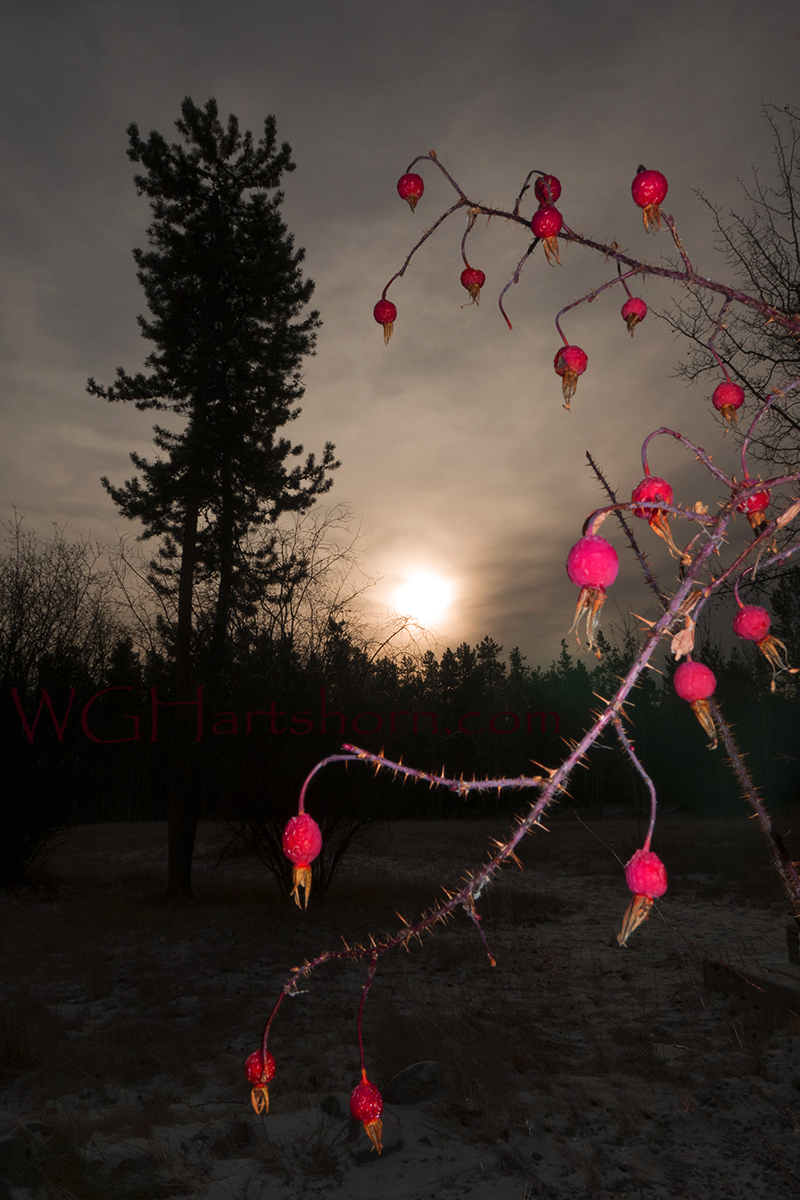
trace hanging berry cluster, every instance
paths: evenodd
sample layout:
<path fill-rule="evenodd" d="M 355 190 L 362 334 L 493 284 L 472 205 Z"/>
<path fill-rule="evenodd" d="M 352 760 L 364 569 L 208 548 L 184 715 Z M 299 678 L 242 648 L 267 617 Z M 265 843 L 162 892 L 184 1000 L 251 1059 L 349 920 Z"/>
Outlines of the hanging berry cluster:
<path fill-rule="evenodd" d="M 486 863 L 424 916 L 377 941 L 324 953 L 292 971 L 266 1021 L 260 1046 L 244 1064 L 256 1113 L 268 1112 L 267 1085 L 276 1074 L 276 1063 L 266 1044 L 283 997 L 298 993 L 298 984 L 327 962 L 343 958 L 369 965 L 358 1009 L 360 1078 L 353 1088 L 349 1107 L 380 1154 L 383 1100 L 367 1074 L 362 1036 L 362 1010 L 381 956 L 395 948 L 408 947 L 459 911 L 469 918 L 494 966 L 476 903 L 505 863 L 516 861 L 516 846 L 542 819 L 566 786 L 572 772 L 607 729 L 613 729 L 630 764 L 644 782 L 650 797 L 650 823 L 642 845 L 634 851 L 623 872 L 631 897 L 617 939 L 622 947 L 667 890 L 667 870 L 651 847 L 657 812 L 656 789 L 627 734 L 625 707 L 632 689 L 665 639 L 676 662 L 674 689 L 690 705 L 714 749 L 721 741 L 767 842 L 785 892 L 800 925 L 800 878 L 749 775 L 714 696 L 717 682 L 711 668 L 694 658 L 696 621 L 710 597 L 730 581 L 737 606 L 732 628 L 738 637 L 754 644 L 772 667 L 772 691 L 777 673 L 792 673 L 784 643 L 771 632 L 771 620 L 765 607 L 740 600 L 739 588 L 755 582 L 756 568 L 778 567 L 800 551 L 797 528 L 800 500 L 785 494 L 800 482 L 800 470 L 761 480 L 750 476 L 746 457 L 756 429 L 777 398 L 800 386 L 796 378 L 765 397 L 754 397 L 754 418 L 741 440 L 742 479 L 725 474 L 702 448 L 672 429 L 660 428 L 646 437 L 641 453 L 643 476 L 627 501 L 618 501 L 589 455 L 589 460 L 612 502 L 590 514 L 565 560 L 568 577 L 580 591 L 572 628 L 579 634 L 583 623 L 586 648 L 598 656 L 597 635 L 602 606 L 619 573 L 619 553 L 598 531 L 608 516 L 615 515 L 663 612 L 648 625 L 642 648 L 615 693 L 560 764 L 536 776 L 465 781 L 427 773 L 349 744 L 315 765 L 302 786 L 298 811 L 284 830 L 283 849 L 293 865 L 293 895 L 298 905 L 308 903 L 313 863 L 323 846 L 319 826 L 304 810 L 308 786 L 321 769 L 336 763 L 363 763 L 466 796 L 477 789 L 527 789 L 537 794 L 505 842 L 497 843 Z M 535 169 L 528 174 L 511 210 L 473 203 L 432 152 L 413 160 L 396 189 L 414 212 L 426 189 L 422 176 L 412 170 L 420 161 L 435 165 L 455 191 L 458 198 L 424 233 L 385 288 L 372 314 L 390 342 L 398 309 L 387 297 L 388 288 L 405 274 L 416 252 L 453 213 L 464 210 L 468 219 L 461 243 L 461 285 L 477 306 L 487 277 L 469 264 L 465 247 L 480 214 L 528 228 L 535 236 L 499 297 L 500 312 L 512 329 L 502 301 L 540 241 L 548 264 L 560 264 L 559 240 L 581 246 L 614 263 L 617 273 L 557 313 L 554 323 L 563 343 L 553 358 L 567 410 L 589 362 L 585 351 L 567 339 L 560 325 L 565 313 L 619 285 L 627 295 L 620 312 L 631 335 L 648 314 L 645 300 L 631 293 L 627 282 L 635 276 L 665 278 L 678 286 L 711 290 L 723 299 L 707 345 L 723 376 L 710 401 L 728 428 L 734 428 L 746 395 L 732 379 L 714 344 L 731 305 L 739 304 L 800 337 L 800 317 L 789 317 L 741 291 L 696 275 L 671 218 L 662 208 L 669 186 L 662 172 L 639 167 L 630 190 L 649 234 L 666 229 L 680 255 L 682 267 L 653 265 L 572 231 L 555 206 L 563 191 L 556 176 Z M 710 474 L 722 496 L 715 514 L 700 503 L 677 505 L 671 483 L 649 471 L 649 442 L 661 435 L 685 447 Z M 672 593 L 660 589 L 625 518 L 628 514 L 648 524 L 678 562 L 678 580 Z M 753 538 L 726 568 L 717 564 L 736 514 L 746 515 Z M 533 194 L 539 206 L 529 219 L 519 211 L 534 176 Z M 679 523 L 688 526 L 688 540 L 675 539 Z"/>

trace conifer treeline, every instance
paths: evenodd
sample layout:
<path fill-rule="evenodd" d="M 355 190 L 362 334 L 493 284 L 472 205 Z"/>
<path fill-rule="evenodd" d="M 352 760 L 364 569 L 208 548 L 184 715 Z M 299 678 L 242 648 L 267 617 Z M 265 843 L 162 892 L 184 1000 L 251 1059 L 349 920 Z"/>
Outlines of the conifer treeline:
<path fill-rule="evenodd" d="M 233 646 L 224 671 L 212 677 L 200 669 L 189 696 L 202 789 L 201 809 L 206 817 L 239 822 L 292 813 L 303 778 L 315 763 L 348 741 L 426 770 L 467 777 L 531 775 L 562 760 L 565 742 L 579 738 L 599 697 L 609 697 L 635 655 L 635 644 L 612 645 L 602 638 L 600 662 L 562 643 L 559 657 L 545 668 L 530 666 L 516 647 L 506 656 L 492 637 L 436 652 L 373 657 L 345 621 L 332 621 L 311 654 L 300 654 L 287 639 L 243 637 Z M 169 659 L 153 654 L 143 662 L 125 631 L 94 606 L 90 637 L 42 647 L 23 668 L 5 632 L 0 750 L 5 768 L 4 841 L 18 841 L 36 812 L 44 821 L 155 819 L 164 817 L 172 737 L 185 735 L 186 723 L 177 725 Z M 633 739 L 666 807 L 697 815 L 739 815 L 744 812 L 720 751 L 708 752 L 703 733 L 688 706 L 674 695 L 669 674 L 648 673 L 628 708 Z M 756 778 L 774 806 L 797 798 L 800 769 L 797 756 L 798 696 L 791 679 L 770 694 L 768 666 L 755 651 L 706 647 L 702 656 L 718 677 L 717 695 Z M 309 800 L 310 809 L 415 818 L 508 813 L 525 805 L 525 793 L 482 794 L 466 801 L 440 789 L 401 785 L 360 767 L 333 766 L 316 779 Z M 610 734 L 589 754 L 588 770 L 575 773 L 561 807 L 577 806 L 593 815 L 645 812 L 646 792 Z M 773 603 L 791 651 L 797 656 L 796 579 L 788 579 Z"/>

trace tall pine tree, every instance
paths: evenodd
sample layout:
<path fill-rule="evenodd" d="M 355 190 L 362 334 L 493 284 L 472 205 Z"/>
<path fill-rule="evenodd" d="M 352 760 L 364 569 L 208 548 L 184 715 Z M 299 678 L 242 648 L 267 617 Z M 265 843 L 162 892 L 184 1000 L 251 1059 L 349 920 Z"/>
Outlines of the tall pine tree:
<path fill-rule="evenodd" d="M 270 564 L 268 536 L 255 553 L 248 535 L 274 521 L 285 511 L 304 511 L 331 486 L 330 471 L 336 467 L 333 444 L 327 443 L 320 462 L 292 443 L 277 432 L 300 413 L 295 403 L 304 395 L 299 366 L 313 350 L 320 316 L 315 311 L 302 315 L 315 286 L 301 274 L 304 251 L 296 248 L 279 211 L 284 197 L 278 189 L 283 173 L 295 169 L 288 143 L 277 146 L 275 117 L 266 118 L 263 137 L 255 144 L 250 131 L 241 134 L 234 115 L 223 128 L 214 98 L 200 109 L 187 96 L 176 124 L 185 144 L 170 144 L 156 131 L 143 141 L 135 124 L 129 126 L 129 158 L 145 168 L 134 180 L 139 194 L 149 197 L 154 220 L 147 232 L 149 249 L 133 252 L 151 316 L 138 318 L 143 334 L 155 347 L 144 362 L 148 372 L 130 375 L 118 367 L 116 383 L 107 388 L 89 380 L 88 391 L 109 401 L 133 402 L 137 408 L 165 411 L 186 419 L 179 433 L 155 425 L 156 458 L 130 457 L 139 473 L 120 486 L 102 482 L 125 517 L 142 522 L 144 539 L 159 538 L 159 552 L 152 565 L 159 587 L 177 599 L 177 617 L 171 632 L 175 665 L 176 700 L 190 700 L 194 654 L 214 670 L 221 663 L 233 614 L 267 581 Z M 169 888 L 174 897 L 191 896 L 191 864 L 197 821 L 196 791 L 185 746 L 176 746 L 170 785 Z M 199 581 L 213 593 L 213 611 L 204 613 L 204 645 L 197 646 L 194 591 Z"/>

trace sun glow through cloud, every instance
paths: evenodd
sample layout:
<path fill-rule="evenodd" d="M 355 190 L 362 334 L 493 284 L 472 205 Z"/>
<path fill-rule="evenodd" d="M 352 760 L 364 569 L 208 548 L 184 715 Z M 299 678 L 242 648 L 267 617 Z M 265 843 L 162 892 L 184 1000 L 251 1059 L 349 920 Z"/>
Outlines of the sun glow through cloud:
<path fill-rule="evenodd" d="M 426 626 L 433 626 L 447 615 L 455 594 L 455 589 L 452 583 L 442 576 L 430 571 L 417 571 L 408 577 L 392 594 L 392 605 L 400 615 L 411 617 L 420 624 Z"/>

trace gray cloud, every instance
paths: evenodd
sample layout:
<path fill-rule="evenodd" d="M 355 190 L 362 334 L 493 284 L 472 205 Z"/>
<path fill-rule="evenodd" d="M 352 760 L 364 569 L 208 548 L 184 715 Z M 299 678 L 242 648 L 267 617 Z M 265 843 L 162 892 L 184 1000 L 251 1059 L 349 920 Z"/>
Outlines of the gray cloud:
<path fill-rule="evenodd" d="M 508 333 L 495 302 L 527 242 L 523 231 L 497 223 L 473 231 L 469 258 L 488 275 L 480 309 L 462 309 L 459 216 L 441 230 L 391 292 L 399 311 L 393 342 L 385 349 L 371 309 L 421 230 L 450 202 L 451 193 L 430 164 L 424 167 L 427 193 L 413 217 L 394 192 L 395 181 L 415 155 L 433 148 L 474 199 L 510 204 L 530 167 L 552 170 L 564 183 L 562 210 L 572 226 L 653 257 L 670 249 L 644 233 L 628 189 L 639 160 L 663 170 L 670 179 L 669 205 L 702 274 L 724 273 L 696 187 L 724 206 L 741 202 L 736 179 L 770 167 L 771 147 L 761 102 L 796 103 L 799 20 L 795 3 L 655 6 L 412 0 L 390 9 L 363 0 L 278 3 L 33 3 L 6 18 L 2 42 L 2 331 L 0 504 L 16 503 L 43 533 L 52 519 L 109 542 L 126 529 L 97 481 L 126 477 L 130 449 L 147 453 L 151 438 L 147 416 L 85 396 L 86 377 L 109 382 L 118 363 L 137 370 L 147 352 L 134 321 L 143 306 L 130 251 L 144 242 L 149 209 L 133 190 L 125 129 L 131 121 L 169 135 L 185 93 L 202 103 L 211 95 L 256 133 L 268 111 L 277 115 L 279 136 L 291 141 L 298 170 L 286 179 L 285 217 L 306 253 L 324 323 L 317 355 L 307 366 L 304 411 L 291 433 L 311 450 L 333 437 L 342 461 L 333 496 L 350 504 L 365 528 L 366 567 L 387 576 L 378 606 L 406 563 L 438 564 L 458 577 L 462 597 L 441 637 L 451 642 L 491 635 L 508 648 L 518 641 L 531 660 L 549 661 L 568 627 L 574 598 L 563 561 L 586 516 L 603 499 L 584 463 L 589 448 L 621 491 L 640 479 L 639 446 L 648 431 L 667 420 L 711 446 L 720 439 L 701 394 L 670 377 L 682 350 L 654 318 L 628 338 L 615 295 L 568 315 L 564 328 L 591 356 L 570 414 L 563 412 L 551 361 L 558 343 L 553 314 L 607 276 L 605 264 L 571 247 L 560 271 L 535 258 L 507 299 L 515 330 Z M 678 494 L 711 500 L 715 493 L 682 451 L 658 446 L 650 466 L 671 476 Z M 670 288 L 646 280 L 642 293 L 653 310 L 670 303 Z M 621 576 L 620 593 L 639 611 L 633 572 Z"/>

